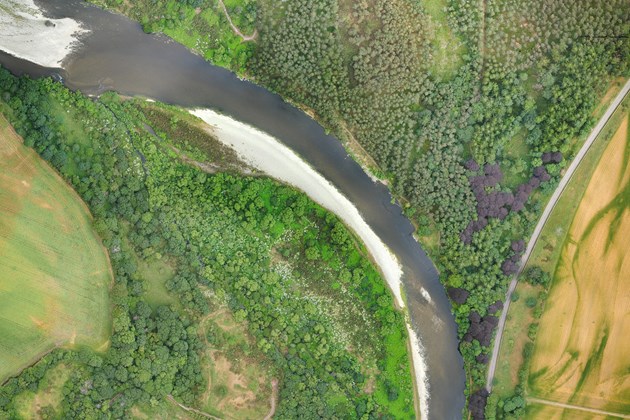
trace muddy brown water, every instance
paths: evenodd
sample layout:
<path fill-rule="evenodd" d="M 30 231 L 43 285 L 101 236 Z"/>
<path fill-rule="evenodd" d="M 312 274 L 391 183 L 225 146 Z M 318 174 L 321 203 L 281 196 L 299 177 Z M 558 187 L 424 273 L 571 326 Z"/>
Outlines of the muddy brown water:
<path fill-rule="evenodd" d="M 179 44 L 162 35 L 146 35 L 138 24 L 122 16 L 107 12 L 77 0 L 50 0 L 37 2 L 48 16 L 54 18 L 71 17 L 90 30 L 65 65 L 65 70 L 44 68 L 0 52 L 0 64 L 17 74 L 27 74 L 33 77 L 52 75 L 72 89 L 77 89 L 88 95 L 98 95 L 108 90 L 114 90 L 126 95 L 140 95 L 179 106 L 212 108 L 270 134 L 297 153 L 347 197 L 358 209 L 367 223 L 396 256 L 403 267 L 403 281 L 412 325 L 422 342 L 428 377 L 430 418 L 444 420 L 461 418 L 465 400 L 463 395 L 465 380 L 462 358 L 458 350 L 457 329 L 444 288 L 440 283 L 434 265 L 412 235 L 414 229 L 397 204 L 393 204 L 388 188 L 379 183 L 373 182 L 357 163 L 351 158 L 338 140 L 327 134 L 319 124 L 304 113 L 264 88 L 240 79 L 229 71 L 212 65 Z M 423 297 L 423 289 L 430 297 L 430 301 Z"/>

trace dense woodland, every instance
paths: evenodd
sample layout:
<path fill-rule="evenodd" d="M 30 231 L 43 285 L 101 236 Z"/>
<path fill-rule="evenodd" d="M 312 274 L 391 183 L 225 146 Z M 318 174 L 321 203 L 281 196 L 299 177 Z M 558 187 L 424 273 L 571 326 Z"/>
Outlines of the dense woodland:
<path fill-rule="evenodd" d="M 206 384 L 200 356 L 204 343 L 199 334 L 200 319 L 218 308 L 227 308 L 238 322 L 245 324 L 257 347 L 248 351 L 269 360 L 271 373 L 280 383 L 277 418 L 414 418 L 414 408 L 411 373 L 403 315 L 395 309 L 391 295 L 360 244 L 336 217 L 320 207 L 301 193 L 266 178 L 240 176 L 235 170 L 235 155 L 207 146 L 218 142 L 197 127 L 195 118 L 169 107 L 132 100 L 124 101 L 110 93 L 95 102 L 48 79 L 17 78 L 0 68 L 0 106 L 24 141 L 61 173 L 87 203 L 93 215 L 95 227 L 109 251 L 116 279 L 110 294 L 112 303 L 112 332 L 110 349 L 98 352 L 87 348 L 56 350 L 0 387 L 0 417 L 16 416 L 16 398 L 22 391 L 35 390 L 47 370 L 62 363 L 74 367 L 64 386 L 60 409 L 47 408 L 40 414 L 53 417 L 86 418 L 127 417 L 138 405 L 159 406 L 169 397 L 194 407 Z M 152 280 L 140 273 L 139 264 L 166 260 L 175 272 L 165 285 L 177 303 L 153 305 L 146 294 Z M 212 161 L 213 167 L 231 168 L 229 172 L 203 171 L 189 161 L 208 157 L 211 151 L 217 152 Z"/>
<path fill-rule="evenodd" d="M 226 2 L 228 13 L 244 31 L 259 30 L 256 40 L 242 43 L 230 30 L 216 0 L 154 2 L 147 0 L 133 2 L 133 7 L 116 0 L 106 0 L 106 6 L 117 8 L 143 23 L 147 31 L 164 31 L 212 61 L 250 78 L 306 109 L 312 110 L 323 125 L 344 140 L 354 137 L 377 163 L 376 172 L 384 175 L 418 227 L 422 242 L 427 247 L 452 298 L 462 340 L 460 348 L 466 363 L 472 417 L 483 418 L 486 398 L 480 391 L 484 385 L 487 356 L 496 320 L 495 314 L 525 243 L 548 196 L 595 119 L 592 112 L 615 77 L 630 75 L 630 3 L 624 0 L 601 1 L 545 0 L 387 0 L 237 0 Z M 197 18 L 196 9 L 219 16 L 211 29 Z M 216 44 L 198 43 L 210 37 Z"/>
<path fill-rule="evenodd" d="M 526 238 L 535 223 L 546 196 L 552 191 L 562 170 L 580 145 L 575 141 L 586 133 L 594 120 L 592 112 L 614 77 L 630 74 L 630 5 L 627 1 L 515 0 L 485 1 L 337 0 L 258 0 L 255 25 L 259 32 L 251 58 L 242 66 L 232 68 L 315 113 L 320 122 L 344 140 L 350 132 L 378 164 L 377 172 L 385 175 L 415 221 L 451 295 L 462 339 L 461 350 L 466 362 L 470 395 L 483 388 L 489 346 L 509 277 L 516 269 Z M 486 395 L 476 393 L 469 406 L 475 419 L 483 417 Z M 200 7 L 216 8 L 214 1 L 206 1 Z M 239 15 L 238 7 L 231 7 L 231 14 Z"/>

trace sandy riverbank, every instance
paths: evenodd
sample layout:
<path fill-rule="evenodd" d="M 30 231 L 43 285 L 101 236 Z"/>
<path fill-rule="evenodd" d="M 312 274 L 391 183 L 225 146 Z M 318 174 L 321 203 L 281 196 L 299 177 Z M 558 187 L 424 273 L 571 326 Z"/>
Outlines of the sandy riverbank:
<path fill-rule="evenodd" d="M 12 55 L 38 64 L 45 67 L 62 67 L 64 60 L 78 42 L 78 37 L 88 32 L 74 20 L 69 18 L 59 19 L 46 19 L 32 0 L 3 0 L 0 5 L 0 49 Z"/>
<path fill-rule="evenodd" d="M 234 149 L 245 162 L 273 177 L 304 191 L 309 197 L 342 219 L 361 239 L 381 271 L 399 307 L 404 308 L 405 304 L 402 294 L 402 269 L 397 259 L 364 220 L 355 206 L 329 182 L 290 149 L 269 135 L 255 128 L 208 109 L 198 109 L 190 112 L 211 126 L 220 141 Z M 407 325 L 412 351 L 413 367 L 422 418 L 428 418 L 428 395 L 425 358 L 421 342 L 411 327 Z"/>

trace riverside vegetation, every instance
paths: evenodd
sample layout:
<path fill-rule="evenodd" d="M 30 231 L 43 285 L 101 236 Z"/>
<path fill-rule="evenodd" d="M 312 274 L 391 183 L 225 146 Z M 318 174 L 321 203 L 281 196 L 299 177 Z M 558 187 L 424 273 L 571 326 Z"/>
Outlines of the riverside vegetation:
<path fill-rule="evenodd" d="M 26 417 L 35 410 L 40 417 L 105 418 L 109 417 L 177 415 L 178 403 L 218 416 L 263 412 L 272 395 L 272 379 L 279 382 L 277 418 L 414 418 L 414 396 L 404 320 L 383 280 L 368 259 L 364 248 L 336 217 L 308 199 L 305 195 L 262 176 L 243 176 L 236 171 L 248 169 L 201 127 L 198 120 L 184 112 L 164 105 L 120 98 L 111 92 L 93 101 L 48 79 L 17 78 L 0 68 L 0 108 L 29 146 L 50 163 L 86 202 L 94 218 L 93 225 L 109 252 L 115 280 L 110 290 L 112 329 L 109 348 L 59 347 L 0 387 L 0 417 Z M 235 376 L 242 387 L 233 386 Z"/>
<path fill-rule="evenodd" d="M 155 4 L 146 0 L 123 6 L 114 0 L 96 2 L 122 11 L 143 22 L 156 22 L 156 31 L 165 19 L 182 34 L 166 28 L 166 33 L 208 58 L 215 50 L 235 58 L 226 66 L 254 80 L 313 113 L 319 121 L 351 147 L 356 139 L 371 158 L 373 172 L 384 175 L 418 227 L 418 234 L 432 256 L 453 301 L 468 378 L 469 408 L 474 418 L 482 418 L 487 396 L 483 390 L 489 347 L 510 276 L 516 269 L 520 254 L 547 197 L 593 121 L 592 111 L 615 77 L 628 75 L 630 64 L 630 4 L 624 0 L 583 2 L 530 0 L 425 0 L 308 1 L 254 0 L 228 2 L 231 18 L 258 30 L 258 39 L 229 50 L 196 43 L 209 35 L 200 25 L 188 25 L 193 7 L 219 12 L 216 1 L 200 0 L 193 5 L 176 0 Z M 225 21 L 212 30 L 225 34 L 226 40 L 233 36 Z M 242 47 L 248 50 L 245 60 L 240 60 Z M 226 65 L 226 60 L 215 60 L 215 64 Z"/>

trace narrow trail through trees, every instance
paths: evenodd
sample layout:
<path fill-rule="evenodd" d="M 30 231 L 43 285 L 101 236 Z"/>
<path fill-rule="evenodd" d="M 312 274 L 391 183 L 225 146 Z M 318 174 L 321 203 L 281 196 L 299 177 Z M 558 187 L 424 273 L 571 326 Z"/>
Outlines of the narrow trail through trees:
<path fill-rule="evenodd" d="M 271 383 L 272 385 L 272 394 L 270 398 L 270 400 L 271 404 L 269 413 L 265 416 L 264 420 L 271 420 L 275 414 L 278 396 L 278 381 L 277 379 L 273 379 Z"/>
<path fill-rule="evenodd" d="M 521 259 L 520 265 L 517 272 L 513 277 L 508 289 L 505 299 L 505 305 L 502 311 L 497 329 L 492 352 L 492 357 L 489 364 L 486 382 L 486 391 L 491 392 L 502 337 L 511 300 L 511 296 L 515 289 L 519 278 L 532 252 L 545 224 L 558 201 L 562 193 L 586 154 L 605 126 L 624 99 L 630 90 L 630 79 L 628 79 L 588 137 L 568 168 L 549 201 L 545 209 L 528 242 L 527 248 Z"/>
<path fill-rule="evenodd" d="M 204 412 L 191 407 L 186 406 L 174 399 L 173 395 L 168 395 L 167 398 L 170 402 L 177 405 L 184 410 L 188 412 L 192 412 L 201 416 L 215 420 L 223 420 L 222 418 L 216 417 Z"/>
<path fill-rule="evenodd" d="M 224 0 L 217 0 L 222 8 L 227 19 L 231 27 L 236 34 L 241 37 L 244 42 L 255 41 L 258 34 L 256 28 L 251 35 L 244 35 L 239 29 L 239 28 L 234 25 L 232 20 L 223 1 Z"/>

